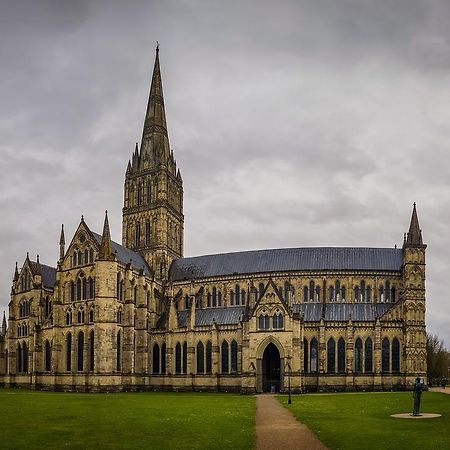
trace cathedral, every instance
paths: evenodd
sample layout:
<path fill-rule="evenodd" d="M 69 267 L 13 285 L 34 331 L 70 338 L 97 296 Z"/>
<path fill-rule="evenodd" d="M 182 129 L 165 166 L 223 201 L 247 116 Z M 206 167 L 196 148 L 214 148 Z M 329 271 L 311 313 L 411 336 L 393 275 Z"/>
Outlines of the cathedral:
<path fill-rule="evenodd" d="M 59 258 L 55 267 L 27 255 L 20 269 L 16 263 L 7 320 L 5 313 L 0 330 L 0 386 L 72 391 L 170 390 L 256 392 L 294 392 L 410 389 L 415 378 L 426 375 L 425 284 L 425 250 L 415 204 L 402 248 L 337 247 L 308 247 L 273 249 L 188 257 L 183 256 L 184 217 L 183 212 L 183 181 L 169 143 L 159 59 L 157 48 L 141 143 L 135 147 L 125 173 L 121 244 L 112 241 L 106 213 L 101 235 L 91 229 L 83 217 L 69 242 L 62 226 L 59 244 Z"/>

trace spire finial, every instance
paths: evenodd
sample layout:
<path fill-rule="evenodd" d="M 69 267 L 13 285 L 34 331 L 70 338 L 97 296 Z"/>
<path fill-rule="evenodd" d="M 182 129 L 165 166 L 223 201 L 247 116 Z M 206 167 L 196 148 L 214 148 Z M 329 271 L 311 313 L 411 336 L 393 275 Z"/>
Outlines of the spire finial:
<path fill-rule="evenodd" d="M 159 53 L 159 41 L 156 41 L 156 53 Z"/>

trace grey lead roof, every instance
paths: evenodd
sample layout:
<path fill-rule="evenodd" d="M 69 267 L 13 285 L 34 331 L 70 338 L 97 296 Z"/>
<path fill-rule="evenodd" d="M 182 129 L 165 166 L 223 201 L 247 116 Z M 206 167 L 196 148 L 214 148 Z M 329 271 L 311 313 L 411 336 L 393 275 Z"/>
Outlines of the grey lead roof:
<path fill-rule="evenodd" d="M 53 288 L 55 284 L 56 278 L 56 268 L 46 265 L 40 263 L 40 271 L 42 279 L 42 282 L 45 287 L 49 287 Z M 37 264 L 38 263 L 30 260 L 30 264 L 33 274 L 37 273 L 39 269 Z"/>
<path fill-rule="evenodd" d="M 303 314 L 304 322 L 319 322 L 323 317 L 326 322 L 337 321 L 347 321 L 351 318 L 354 322 L 371 322 L 382 316 L 393 304 L 386 303 L 380 304 L 367 303 L 355 304 L 335 303 L 331 304 L 313 303 L 293 304 L 293 312 Z M 246 306 L 240 306 L 238 307 L 226 307 L 216 308 L 196 309 L 195 316 L 195 326 L 205 326 L 212 325 L 214 321 L 219 325 L 237 325 L 246 313 Z M 187 326 L 188 315 L 191 313 L 187 310 L 178 312 L 178 323 L 181 328 Z"/>
<path fill-rule="evenodd" d="M 210 325 L 215 321 L 219 325 L 238 324 L 246 310 L 246 306 L 239 306 L 237 307 L 229 307 L 200 309 L 196 309 L 195 314 L 195 326 Z M 187 324 L 187 319 L 190 312 L 186 310 L 178 312 L 178 322 L 180 327 L 185 327 Z"/>
<path fill-rule="evenodd" d="M 354 321 L 375 321 L 377 317 L 381 317 L 392 305 L 387 303 L 380 304 L 364 303 L 357 304 L 329 303 L 325 304 L 319 303 L 305 303 L 293 305 L 293 311 L 304 315 L 304 321 L 309 322 L 320 321 L 323 315 L 325 321 L 348 321 L 350 318 Z"/>
<path fill-rule="evenodd" d="M 177 259 L 172 264 L 170 270 L 170 279 L 174 281 L 240 274 L 249 274 L 271 272 L 317 270 L 356 270 L 379 271 L 400 271 L 403 260 L 403 249 L 391 248 L 378 248 L 326 247 L 310 247 L 308 248 L 293 248 L 260 250 L 200 256 Z"/>
<path fill-rule="evenodd" d="M 148 267 L 144 259 L 140 254 L 129 249 L 111 240 L 113 250 L 116 254 L 118 261 L 126 264 L 131 263 L 132 267 L 138 270 L 143 269 L 144 273 L 148 275 L 150 274 Z M 91 232 L 99 244 L 101 245 L 102 237 L 99 233 Z"/>

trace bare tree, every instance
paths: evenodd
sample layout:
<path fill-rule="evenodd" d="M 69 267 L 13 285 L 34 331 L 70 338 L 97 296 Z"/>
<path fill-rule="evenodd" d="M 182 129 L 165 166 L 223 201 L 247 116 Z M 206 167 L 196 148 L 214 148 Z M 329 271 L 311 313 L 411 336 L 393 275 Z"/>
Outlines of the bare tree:
<path fill-rule="evenodd" d="M 427 334 L 427 361 L 428 381 L 430 384 L 435 383 L 439 383 L 443 379 L 447 378 L 450 365 L 450 353 L 446 349 L 443 342 L 437 335 Z"/>

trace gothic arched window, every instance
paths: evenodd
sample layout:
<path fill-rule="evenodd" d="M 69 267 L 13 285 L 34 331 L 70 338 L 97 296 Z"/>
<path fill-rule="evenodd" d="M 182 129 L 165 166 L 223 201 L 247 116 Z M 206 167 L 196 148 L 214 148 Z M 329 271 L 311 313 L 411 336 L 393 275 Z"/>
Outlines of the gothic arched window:
<path fill-rule="evenodd" d="M 140 245 L 140 222 L 137 222 L 135 226 L 135 247 L 139 247 Z"/>
<path fill-rule="evenodd" d="M 175 373 L 177 374 L 181 374 L 182 370 L 182 360 L 181 349 L 181 345 L 179 342 L 176 344 L 175 353 Z"/>
<path fill-rule="evenodd" d="M 46 340 L 45 345 L 45 370 L 46 372 L 50 372 L 51 370 L 51 346 L 48 340 Z"/>
<path fill-rule="evenodd" d="M 259 316 L 258 323 L 259 329 L 263 330 L 268 329 L 269 329 L 269 317 L 267 314 L 263 314 Z"/>
<path fill-rule="evenodd" d="M 308 348 L 309 350 L 308 343 L 308 342 L 305 338 L 303 342 L 304 359 L 303 364 L 304 372 L 307 373 L 308 373 L 308 364 L 309 360 L 308 353 L 309 355 Z"/>
<path fill-rule="evenodd" d="M 390 371 L 390 345 L 389 338 L 385 337 L 382 342 L 382 372 L 386 373 Z"/>
<path fill-rule="evenodd" d="M 235 302 L 236 306 L 240 305 L 240 289 L 239 285 L 236 285 L 235 288 Z"/>
<path fill-rule="evenodd" d="M 166 345 L 164 342 L 161 347 L 161 373 L 164 374 L 166 373 Z"/>
<path fill-rule="evenodd" d="M 310 348 L 310 372 L 315 373 L 317 373 L 318 369 L 318 343 L 316 338 L 311 339 Z"/>
<path fill-rule="evenodd" d="M 28 347 L 26 343 L 24 341 L 22 344 L 22 348 L 23 364 L 22 362 L 23 371 L 24 373 L 28 373 Z"/>
<path fill-rule="evenodd" d="M 309 299 L 308 288 L 307 286 L 304 286 L 303 291 L 303 299 L 304 303 L 308 302 Z"/>
<path fill-rule="evenodd" d="M 360 373 L 362 372 L 362 339 L 358 338 L 355 343 L 354 360 L 355 372 Z"/>
<path fill-rule="evenodd" d="M 222 362 L 221 368 L 222 373 L 226 374 L 229 373 L 229 345 L 227 341 L 223 341 L 221 347 L 221 364 Z"/>
<path fill-rule="evenodd" d="M 122 332 L 118 331 L 117 336 L 117 342 L 116 361 L 116 370 L 119 371 L 121 370 L 122 364 L 122 354 L 121 349 L 122 351 L 121 333 Z"/>
<path fill-rule="evenodd" d="M 20 343 L 17 346 L 16 359 L 17 372 L 20 373 L 23 371 L 23 362 L 22 347 Z"/>
<path fill-rule="evenodd" d="M 273 317 L 273 328 L 276 329 L 282 329 L 284 325 L 283 324 L 283 315 L 280 311 L 280 313 L 276 313 Z"/>
<path fill-rule="evenodd" d="M 336 348 L 335 341 L 332 337 L 328 340 L 327 347 L 327 371 L 330 373 L 335 373 L 336 371 L 335 362 Z"/>
<path fill-rule="evenodd" d="M 355 302 L 359 302 L 360 298 L 359 299 L 360 295 L 359 286 L 355 286 L 354 291 L 354 300 Z"/>
<path fill-rule="evenodd" d="M 89 371 L 94 371 L 95 365 L 95 347 L 94 332 L 92 329 L 89 335 Z"/>
<path fill-rule="evenodd" d="M 153 361 L 153 374 L 159 374 L 160 372 L 160 349 L 158 344 L 156 342 L 153 347 L 153 353 L 152 357 Z"/>
<path fill-rule="evenodd" d="M 66 339 L 66 371 L 71 371 L 72 369 L 72 336 L 70 332 L 69 332 Z"/>
<path fill-rule="evenodd" d="M 77 317 L 77 323 L 80 324 L 84 323 L 84 310 L 85 309 L 81 308 L 78 310 Z"/>
<path fill-rule="evenodd" d="M 215 307 L 217 306 L 217 291 L 216 287 L 213 287 L 212 292 L 212 306 Z"/>
<path fill-rule="evenodd" d="M 231 373 L 237 373 L 238 369 L 238 345 L 236 341 L 234 339 L 231 343 Z"/>
<path fill-rule="evenodd" d="M 81 330 L 78 334 L 77 341 L 77 371 L 83 371 L 84 367 L 84 334 Z"/>
<path fill-rule="evenodd" d="M 80 301 L 82 298 L 82 282 L 81 278 L 78 278 L 76 282 L 76 297 L 77 301 Z"/>
<path fill-rule="evenodd" d="M 373 347 L 371 338 L 367 338 L 365 342 L 365 357 L 364 370 L 367 374 L 368 373 L 373 371 L 373 356 L 372 358 L 373 352 Z"/>
<path fill-rule="evenodd" d="M 262 297 L 264 292 L 264 288 L 265 288 L 263 283 L 261 283 L 263 282 L 259 283 L 259 297 Z"/>
<path fill-rule="evenodd" d="M 400 344 L 398 339 L 394 338 L 392 342 L 392 372 L 395 373 L 399 373 L 400 371 Z"/>
<path fill-rule="evenodd" d="M 186 374 L 187 372 L 187 342 L 184 342 L 183 347 L 183 373 Z"/>
<path fill-rule="evenodd" d="M 205 370 L 204 363 L 204 346 L 203 344 L 200 340 L 197 345 L 196 351 L 197 367 L 197 373 L 199 374 L 203 374 Z"/>
<path fill-rule="evenodd" d="M 341 289 L 340 282 L 338 279 L 335 283 L 335 299 L 338 303 L 341 299 Z"/>
<path fill-rule="evenodd" d="M 346 355 L 345 342 L 343 338 L 341 337 L 338 341 L 338 373 L 342 373 L 346 372 Z"/>
<path fill-rule="evenodd" d="M 211 341 L 208 341 L 206 345 L 206 373 L 211 373 L 212 369 L 212 345 Z"/>
<path fill-rule="evenodd" d="M 309 297 L 310 301 L 314 301 L 315 288 L 315 284 L 314 281 L 311 280 L 309 284 Z"/>
<path fill-rule="evenodd" d="M 388 281 L 386 281 L 385 286 L 385 302 L 390 302 L 390 295 L 391 291 L 390 286 L 390 282 Z"/>
<path fill-rule="evenodd" d="M 366 289 L 366 300 L 367 302 L 371 302 L 372 300 L 372 289 L 370 285 L 368 285 Z"/>
<path fill-rule="evenodd" d="M 151 230 L 150 225 L 150 221 L 148 220 L 146 220 L 145 241 L 146 245 L 148 246 L 150 244 Z"/>

